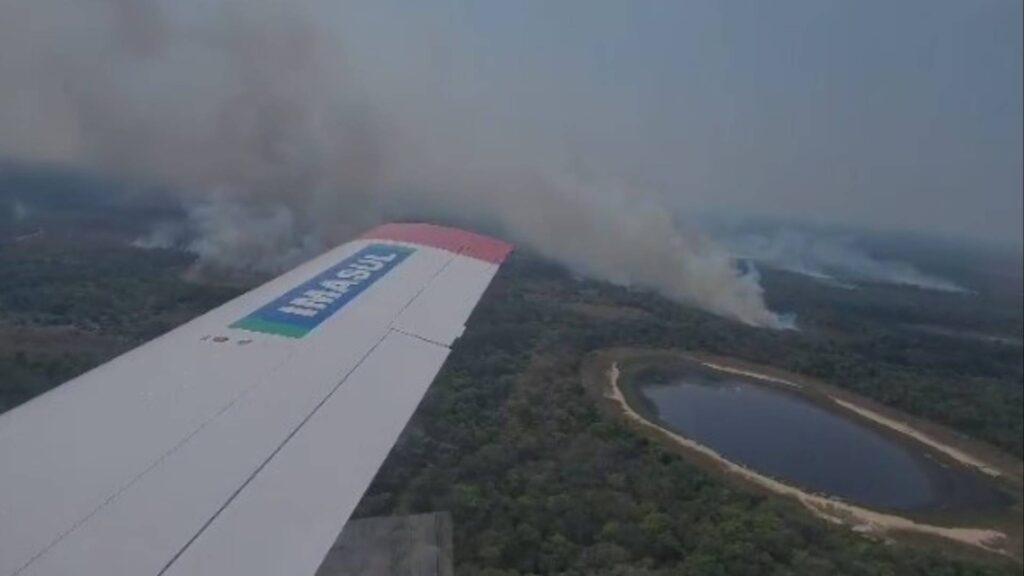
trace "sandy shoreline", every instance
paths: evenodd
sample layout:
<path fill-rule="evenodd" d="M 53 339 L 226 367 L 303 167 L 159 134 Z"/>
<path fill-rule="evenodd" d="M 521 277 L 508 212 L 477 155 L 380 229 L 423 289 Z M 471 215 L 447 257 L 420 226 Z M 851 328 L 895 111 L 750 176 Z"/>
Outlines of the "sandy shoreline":
<path fill-rule="evenodd" d="M 754 372 L 702 360 L 697 361 L 702 365 L 717 371 L 739 375 L 792 387 L 802 389 L 802 385 L 791 381 Z"/>
<path fill-rule="evenodd" d="M 945 454 L 963 465 L 974 468 L 987 475 L 993 477 L 1001 477 L 1001 472 L 978 459 L 954 447 L 946 445 L 915 429 L 905 424 L 838 398 L 830 397 L 837 404 L 863 417 L 902 434 Z"/>
<path fill-rule="evenodd" d="M 616 403 L 626 417 L 640 426 L 653 430 L 679 445 L 709 458 L 727 471 L 774 493 L 794 498 L 816 515 L 828 521 L 850 526 L 857 531 L 880 534 L 898 531 L 930 535 L 948 539 L 996 553 L 1009 556 L 1005 546 L 1007 535 L 992 529 L 961 527 L 944 527 L 921 523 L 895 515 L 875 511 L 807 492 L 788 485 L 727 460 L 712 449 L 651 422 L 635 411 L 626 400 L 618 384 L 619 374 L 618 364 L 614 362 L 606 372 L 607 380 L 606 397 Z M 897 422 L 865 410 L 856 408 L 857 412 L 895 430 L 911 436 L 920 441 L 915 431 Z M 799 387 L 794 383 L 741 370 L 725 367 L 727 371 Z M 944 447 L 971 460 L 970 456 L 950 447 Z M 832 398 L 843 406 L 852 409 L 845 402 Z M 714 369 L 724 369 L 721 366 L 705 363 Z"/>

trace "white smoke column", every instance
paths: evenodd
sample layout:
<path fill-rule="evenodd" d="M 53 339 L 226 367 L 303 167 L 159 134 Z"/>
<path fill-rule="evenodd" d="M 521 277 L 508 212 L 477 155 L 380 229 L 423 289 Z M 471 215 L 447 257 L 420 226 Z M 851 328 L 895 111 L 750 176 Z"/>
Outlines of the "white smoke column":
<path fill-rule="evenodd" d="M 11 209 L 14 220 L 19 222 L 28 219 L 31 215 L 31 209 L 23 203 L 16 200 L 12 203 Z"/>
<path fill-rule="evenodd" d="M 949 292 L 968 292 L 969 290 L 951 281 L 923 272 L 909 263 L 875 257 L 857 246 L 855 241 L 849 237 L 818 234 L 812 232 L 783 228 L 768 233 L 739 235 L 721 238 L 736 254 L 783 269 L 827 281 L 833 280 L 837 277 L 846 280 L 857 280 L 911 286 L 924 289 Z"/>
<path fill-rule="evenodd" d="M 697 234 L 680 232 L 649 194 L 614 184 L 615 178 L 581 179 L 547 154 L 557 138 L 526 115 L 495 113 L 499 106 L 486 97 L 452 104 L 439 86 L 399 77 L 400 84 L 377 89 L 377 93 L 408 92 L 417 96 L 406 101 L 369 99 L 330 22 L 340 14 L 314 2 L 258 0 L 231 2 L 113 0 L 94 2 L 35 0 L 0 6 L 0 157 L 60 162 L 173 187 L 188 209 L 187 244 L 206 266 L 276 271 L 396 214 L 430 214 L 461 221 L 498 223 L 514 241 L 527 245 L 581 273 L 623 285 L 643 287 L 751 325 L 779 328 L 787 324 L 766 308 L 756 276 L 740 274 L 728 254 Z M 176 240 L 174 231 L 166 228 L 143 240 L 157 245 Z"/>
<path fill-rule="evenodd" d="M 231 201 L 224 201 L 215 197 L 214 201 L 200 204 L 193 208 L 189 216 L 189 223 L 193 228 L 190 235 L 194 237 L 187 248 L 199 256 L 200 265 L 205 265 L 263 272 L 275 272 L 295 266 L 310 255 L 324 251 L 324 246 L 313 236 L 299 234 L 292 211 L 282 206 L 261 207 L 261 211 L 253 210 Z"/>
<path fill-rule="evenodd" d="M 670 215 L 663 207 L 641 197 L 637 198 L 620 189 L 601 188 L 595 184 L 584 184 L 573 178 L 562 177 L 537 182 L 534 187 L 499 195 L 496 214 L 518 241 L 584 275 L 604 279 L 619 285 L 652 289 L 674 300 L 686 302 L 751 325 L 778 328 L 793 328 L 792 323 L 767 309 L 756 273 L 741 274 L 729 253 L 696 232 L 685 234 L 676 228 Z"/>

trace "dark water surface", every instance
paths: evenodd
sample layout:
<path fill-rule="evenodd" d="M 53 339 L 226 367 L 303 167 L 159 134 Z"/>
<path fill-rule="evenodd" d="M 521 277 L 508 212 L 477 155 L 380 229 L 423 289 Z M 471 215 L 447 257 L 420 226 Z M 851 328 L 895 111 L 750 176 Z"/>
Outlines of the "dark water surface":
<path fill-rule="evenodd" d="M 694 369 L 672 383 L 641 385 L 636 388 L 661 424 L 716 451 L 727 459 L 789 484 L 865 506 L 899 511 L 972 510 L 996 508 L 1009 504 L 1009 498 L 978 474 L 959 467 L 949 467 L 933 459 L 924 450 L 906 442 L 902 442 L 855 418 L 824 408 L 797 393 L 750 382 L 740 377 Z"/>

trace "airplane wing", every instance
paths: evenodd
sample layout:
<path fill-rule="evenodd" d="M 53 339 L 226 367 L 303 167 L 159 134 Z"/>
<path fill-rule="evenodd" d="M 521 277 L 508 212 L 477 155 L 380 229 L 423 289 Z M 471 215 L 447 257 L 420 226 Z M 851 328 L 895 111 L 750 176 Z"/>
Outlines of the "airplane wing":
<path fill-rule="evenodd" d="M 0 416 L 0 575 L 313 575 L 446 358 L 478 300 L 512 247 L 507 243 L 468 232 L 424 224 L 388 224 L 324 254 L 178 328 Z"/>

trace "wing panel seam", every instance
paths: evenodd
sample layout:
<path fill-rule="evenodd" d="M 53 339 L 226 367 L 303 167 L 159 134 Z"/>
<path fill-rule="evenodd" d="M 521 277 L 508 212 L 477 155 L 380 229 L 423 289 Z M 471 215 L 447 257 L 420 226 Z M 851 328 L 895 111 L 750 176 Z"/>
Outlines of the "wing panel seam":
<path fill-rule="evenodd" d="M 168 458 L 185 446 L 200 432 L 244 398 L 264 380 L 248 386 L 210 417 L 204 421 L 161 455 L 148 466 L 117 489 L 87 514 L 72 524 L 69 528 L 62 532 L 47 545 L 30 558 L 27 562 L 14 571 L 10 576 L 18 576 L 62 541 L 81 527 L 163 463 Z M 291 357 L 293 352 L 289 351 L 285 358 L 280 361 L 268 375 L 268 378 L 278 371 Z"/>
<path fill-rule="evenodd" d="M 390 334 L 396 333 L 417 339 L 449 350 L 447 346 L 400 330 L 394 327 L 394 323 L 409 306 L 422 295 L 428 286 L 448 268 L 458 255 L 454 254 L 425 282 L 415 294 L 396 314 L 388 326 L 388 330 L 367 351 L 343 376 L 339 381 L 291 431 L 283 440 L 232 493 L 216 511 L 168 561 L 156 575 L 163 576 L 171 567 L 218 517 L 306 424 L 336 392 L 344 383 L 377 349 L 380 345 Z"/>
<path fill-rule="evenodd" d="M 235 499 L 244 489 L 266 466 L 283 448 L 341 386 L 356 369 L 372 354 L 391 332 L 390 328 L 380 339 L 375 342 L 350 370 L 346 372 L 339 382 L 317 404 L 289 433 L 283 440 L 232 493 L 214 513 L 178 551 L 170 559 L 156 575 L 162 576 L 200 536 Z"/>

